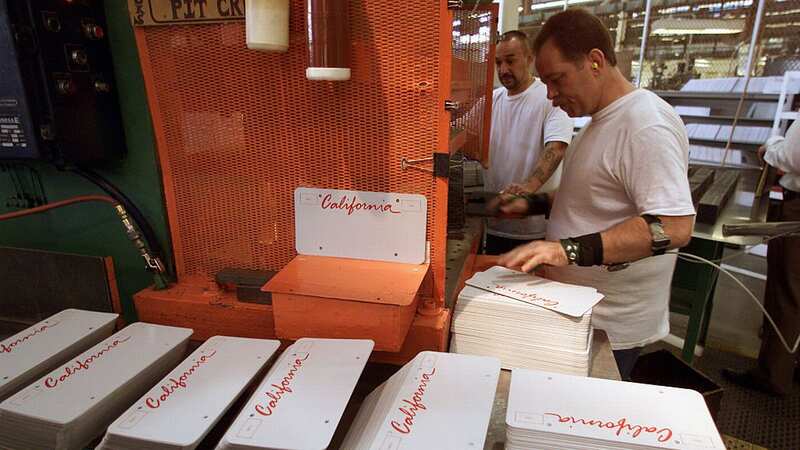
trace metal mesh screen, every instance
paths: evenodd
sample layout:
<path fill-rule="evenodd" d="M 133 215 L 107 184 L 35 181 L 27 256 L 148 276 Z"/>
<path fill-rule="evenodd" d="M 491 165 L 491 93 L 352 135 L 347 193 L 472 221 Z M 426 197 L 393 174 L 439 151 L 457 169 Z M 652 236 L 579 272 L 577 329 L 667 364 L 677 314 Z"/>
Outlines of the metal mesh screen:
<path fill-rule="evenodd" d="M 418 170 L 400 170 L 401 158 L 427 158 L 437 151 L 440 117 L 444 112 L 438 96 L 441 89 L 446 89 L 440 68 L 450 63 L 450 54 L 441 54 L 442 9 L 439 2 L 415 0 L 400 3 L 371 1 L 351 2 L 349 15 L 352 41 L 352 79 L 343 83 L 306 81 L 307 53 L 303 0 L 291 1 L 290 48 L 286 54 L 263 53 L 246 49 L 244 23 L 138 28 L 137 33 L 158 142 L 179 276 L 212 274 L 225 267 L 278 270 L 295 256 L 294 243 L 293 189 L 299 186 L 424 194 L 428 200 L 428 234 L 433 262 L 444 249 L 432 235 L 435 216 L 446 214 L 446 194 L 437 199 L 433 174 Z"/>
<path fill-rule="evenodd" d="M 490 127 L 483 125 L 491 121 L 491 89 L 494 59 L 494 41 L 497 30 L 497 6 L 482 6 L 474 7 L 469 3 L 461 10 L 454 11 L 452 27 L 452 97 L 459 102 L 459 109 L 451 115 L 451 125 L 454 133 L 466 131 L 466 138 L 462 149 L 465 154 L 482 161 L 488 154 L 488 143 Z"/>

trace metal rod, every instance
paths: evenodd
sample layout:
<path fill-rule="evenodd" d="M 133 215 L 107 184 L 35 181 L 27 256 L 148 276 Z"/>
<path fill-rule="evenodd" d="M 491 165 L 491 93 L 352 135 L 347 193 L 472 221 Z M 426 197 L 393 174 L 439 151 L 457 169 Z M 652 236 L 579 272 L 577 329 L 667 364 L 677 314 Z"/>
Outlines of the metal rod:
<path fill-rule="evenodd" d="M 724 167 L 729 154 L 735 130 L 738 124 L 738 120 L 742 110 L 744 101 L 748 91 L 749 84 L 751 77 L 752 66 L 754 53 L 760 29 L 761 21 L 763 14 L 765 0 L 759 0 L 756 16 L 752 32 L 750 46 L 748 52 L 745 77 L 745 83 L 737 108 L 732 125 L 729 137 L 727 141 L 723 157 L 721 162 L 720 167 Z"/>
<path fill-rule="evenodd" d="M 639 66 L 637 76 L 636 84 L 637 88 L 641 86 L 641 82 L 643 70 L 644 59 L 647 39 L 649 32 L 649 26 L 651 10 L 651 0 L 647 0 L 646 5 L 644 24 L 642 37 L 642 41 L 640 49 Z"/>
<path fill-rule="evenodd" d="M 433 161 L 434 157 L 430 157 L 426 158 L 416 159 L 411 159 L 401 158 L 401 169 L 404 170 L 410 169 L 414 169 L 427 172 L 432 174 L 434 173 L 433 169 L 424 167 L 419 167 L 414 164 L 416 164 Z"/>
<path fill-rule="evenodd" d="M 723 224 L 722 230 L 723 236 L 775 236 L 779 235 L 800 233 L 800 222 L 766 222 L 764 223 L 736 224 Z"/>
<path fill-rule="evenodd" d="M 747 81 L 750 78 L 753 59 L 755 49 L 762 19 L 764 11 L 765 0 L 759 0 L 756 17 L 755 20 L 751 36 L 751 41 L 747 59 L 746 72 L 745 76 Z"/>

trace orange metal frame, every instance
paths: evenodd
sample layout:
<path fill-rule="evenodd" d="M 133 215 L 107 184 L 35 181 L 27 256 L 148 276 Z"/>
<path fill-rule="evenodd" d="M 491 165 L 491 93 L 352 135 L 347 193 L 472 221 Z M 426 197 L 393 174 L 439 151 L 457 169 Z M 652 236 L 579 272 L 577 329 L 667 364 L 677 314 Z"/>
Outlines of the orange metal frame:
<path fill-rule="evenodd" d="M 490 160 L 490 130 L 492 115 L 492 107 L 493 105 L 491 101 L 486 101 L 485 104 L 483 121 L 484 129 L 480 155 L 474 155 L 475 159 L 479 160 L 484 167 L 488 167 Z M 492 99 L 493 95 L 493 84 L 495 67 L 495 46 L 493 42 L 489 47 L 489 51 L 487 69 L 485 99 Z M 498 4 L 482 5 L 479 7 L 483 10 L 492 12 L 491 33 L 492 38 L 496 34 L 498 27 Z"/>

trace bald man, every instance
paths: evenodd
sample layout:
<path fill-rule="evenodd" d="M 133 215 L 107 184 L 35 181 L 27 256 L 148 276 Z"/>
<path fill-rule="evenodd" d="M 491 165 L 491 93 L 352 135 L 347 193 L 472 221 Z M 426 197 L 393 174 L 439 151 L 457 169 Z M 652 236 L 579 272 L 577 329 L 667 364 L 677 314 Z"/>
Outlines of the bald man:
<path fill-rule="evenodd" d="M 487 191 L 520 194 L 536 192 L 546 183 L 559 165 L 573 134 L 573 121 L 563 110 L 554 106 L 548 98 L 546 86 L 532 75 L 533 55 L 526 34 L 519 31 L 510 31 L 503 34 L 497 44 L 495 58 L 498 77 L 503 86 L 494 90 L 493 95 L 490 143 L 491 158 L 490 167 L 485 174 L 485 186 Z M 529 241 L 543 238 L 546 230 L 546 221 L 544 215 L 534 215 L 521 219 L 491 218 L 488 224 L 486 254 L 501 254 Z"/>

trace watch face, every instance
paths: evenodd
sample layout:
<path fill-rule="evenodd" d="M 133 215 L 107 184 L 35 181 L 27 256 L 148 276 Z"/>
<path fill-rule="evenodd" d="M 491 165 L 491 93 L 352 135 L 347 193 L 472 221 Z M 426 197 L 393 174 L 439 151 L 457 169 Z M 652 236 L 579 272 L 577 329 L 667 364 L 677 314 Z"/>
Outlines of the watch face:
<path fill-rule="evenodd" d="M 671 242 L 670 238 L 665 233 L 662 224 L 658 222 L 654 222 L 649 225 L 652 237 L 652 249 L 656 251 L 661 250 L 668 248 Z"/>
<path fill-rule="evenodd" d="M 649 224 L 650 231 L 654 241 L 666 239 L 669 240 L 669 239 L 665 233 L 662 224 L 656 222 Z"/>

